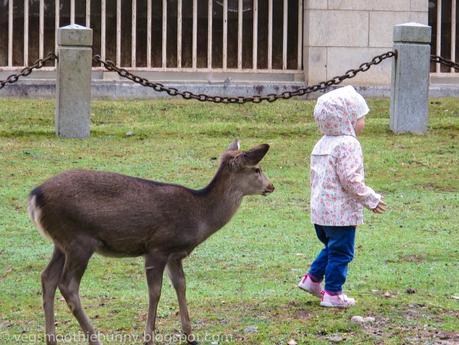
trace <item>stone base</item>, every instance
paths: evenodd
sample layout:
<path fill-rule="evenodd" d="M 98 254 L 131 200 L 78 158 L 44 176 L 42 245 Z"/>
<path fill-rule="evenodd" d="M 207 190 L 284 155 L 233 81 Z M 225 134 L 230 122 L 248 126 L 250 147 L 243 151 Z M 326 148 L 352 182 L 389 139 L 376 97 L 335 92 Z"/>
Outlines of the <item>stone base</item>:
<path fill-rule="evenodd" d="M 188 83 L 166 83 L 167 86 L 174 87 L 180 90 L 188 90 L 197 93 L 208 93 L 214 95 L 242 96 L 259 95 L 265 95 L 269 93 L 277 93 L 305 86 L 303 83 L 292 82 L 275 84 L 269 83 L 194 83 L 186 82 Z M 112 81 L 93 81 L 91 90 L 93 99 L 147 99 L 172 98 L 164 93 L 159 93 L 149 88 L 136 85 L 130 82 Z M 33 80 L 31 79 L 13 84 L 7 86 L 0 91 L 0 98 L 47 98 L 54 99 L 56 90 L 54 80 Z M 430 98 L 451 97 L 459 97 L 459 84 L 431 84 L 429 94 Z M 390 85 L 384 86 L 355 86 L 358 92 L 365 97 L 374 98 L 386 98 L 390 97 Z M 315 99 L 323 93 L 316 93 L 302 98 L 296 97 L 292 99 Z"/>

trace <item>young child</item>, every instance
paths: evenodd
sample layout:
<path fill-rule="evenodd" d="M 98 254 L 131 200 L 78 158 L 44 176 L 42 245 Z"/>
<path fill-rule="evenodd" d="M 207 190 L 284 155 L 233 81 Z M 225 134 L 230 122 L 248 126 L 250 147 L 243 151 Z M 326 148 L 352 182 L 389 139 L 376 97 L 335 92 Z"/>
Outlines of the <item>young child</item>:
<path fill-rule="evenodd" d="M 314 118 L 319 128 L 324 135 L 316 144 L 311 155 L 311 221 L 314 225 L 317 236 L 325 246 L 312 264 L 309 271 L 299 283 L 299 287 L 316 296 L 321 298 L 321 306 L 330 307 L 346 308 L 355 304 L 355 300 L 346 296 L 342 291 L 342 287 L 345 282 L 349 263 L 353 258 L 356 226 L 363 223 L 363 207 L 367 207 L 376 213 L 383 213 L 386 209 L 382 197 L 364 183 L 364 174 L 362 150 L 357 137 L 363 130 L 365 123 L 365 116 L 369 111 L 367 104 L 361 95 L 351 86 L 346 86 L 327 93 L 319 98 L 314 110 Z M 325 289 L 323 290 L 321 283 L 325 276 Z"/>

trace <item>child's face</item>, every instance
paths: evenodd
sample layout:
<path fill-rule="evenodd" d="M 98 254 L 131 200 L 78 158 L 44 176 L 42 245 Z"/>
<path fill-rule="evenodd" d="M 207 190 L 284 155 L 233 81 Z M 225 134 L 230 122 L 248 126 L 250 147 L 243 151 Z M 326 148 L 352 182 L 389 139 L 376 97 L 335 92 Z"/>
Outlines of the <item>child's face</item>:
<path fill-rule="evenodd" d="M 359 118 L 356 123 L 355 126 L 355 131 L 356 135 L 360 135 L 362 133 L 365 126 L 365 116 Z"/>

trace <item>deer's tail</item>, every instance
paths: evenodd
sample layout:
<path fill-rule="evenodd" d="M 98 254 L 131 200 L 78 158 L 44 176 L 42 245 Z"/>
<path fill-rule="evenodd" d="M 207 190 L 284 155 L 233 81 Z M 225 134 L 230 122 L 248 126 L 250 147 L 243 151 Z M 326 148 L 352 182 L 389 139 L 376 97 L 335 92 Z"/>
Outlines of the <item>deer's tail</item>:
<path fill-rule="evenodd" d="M 37 228 L 42 237 L 52 240 L 50 236 L 43 225 L 42 220 L 42 215 L 43 193 L 41 189 L 37 187 L 30 193 L 29 197 L 28 208 L 28 212 L 29 216 Z"/>

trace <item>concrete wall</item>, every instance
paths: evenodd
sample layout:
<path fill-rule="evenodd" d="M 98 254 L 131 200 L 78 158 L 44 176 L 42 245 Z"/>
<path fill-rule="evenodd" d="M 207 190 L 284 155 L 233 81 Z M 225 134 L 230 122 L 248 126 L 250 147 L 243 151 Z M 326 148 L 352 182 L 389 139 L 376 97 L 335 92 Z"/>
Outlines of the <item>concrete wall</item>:
<path fill-rule="evenodd" d="M 374 56 L 391 49 L 393 45 L 392 39 L 393 25 L 403 23 L 416 22 L 428 25 L 428 0 L 305 0 L 304 9 L 304 59 L 305 79 L 311 84 L 340 75 L 349 69 L 358 67 L 361 63 L 369 61 Z M 391 61 L 387 60 L 382 63 L 348 82 L 357 85 L 385 85 L 390 84 L 391 68 Z"/>

